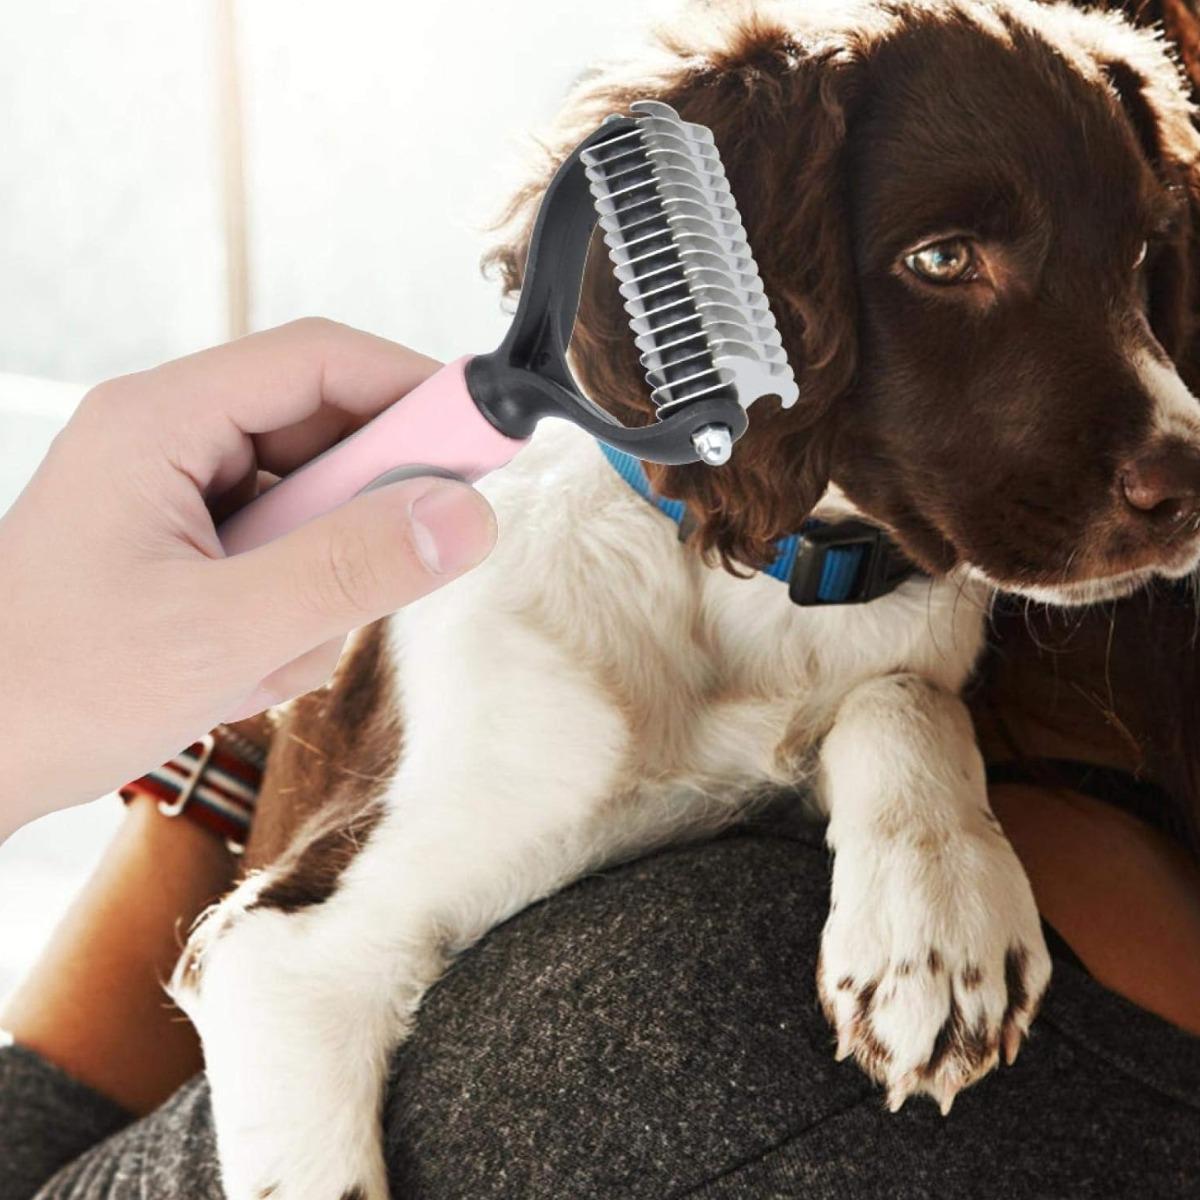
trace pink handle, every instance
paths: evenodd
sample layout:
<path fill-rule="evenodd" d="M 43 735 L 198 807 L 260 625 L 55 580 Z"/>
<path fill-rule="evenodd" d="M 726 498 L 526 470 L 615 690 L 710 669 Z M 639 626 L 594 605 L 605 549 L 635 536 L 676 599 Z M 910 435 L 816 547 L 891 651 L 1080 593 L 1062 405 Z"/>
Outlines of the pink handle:
<path fill-rule="evenodd" d="M 469 393 L 464 374 L 468 356 L 447 365 L 356 432 L 288 476 L 226 521 L 217 532 L 228 555 L 257 547 L 342 504 L 388 472 L 408 465 L 440 468 L 473 482 L 510 461 L 527 442 L 502 435 L 481 413 Z"/>

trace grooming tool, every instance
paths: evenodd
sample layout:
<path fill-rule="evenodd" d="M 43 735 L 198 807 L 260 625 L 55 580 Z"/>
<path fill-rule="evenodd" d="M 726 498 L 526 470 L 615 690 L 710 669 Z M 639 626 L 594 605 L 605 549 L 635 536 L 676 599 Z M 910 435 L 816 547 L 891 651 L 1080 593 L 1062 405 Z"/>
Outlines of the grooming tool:
<path fill-rule="evenodd" d="M 711 134 L 704 126 L 685 122 L 667 104 L 646 100 L 632 104 L 633 117 L 611 116 L 567 157 L 549 184 L 534 224 L 517 312 L 507 335 L 496 351 L 451 362 L 359 430 L 288 476 L 228 520 L 218 532 L 228 554 L 266 543 L 365 490 L 416 475 L 449 475 L 472 483 L 511 460 L 525 444 L 538 420 L 549 415 L 570 420 L 608 445 L 645 461 L 721 465 L 747 426 L 749 405 L 770 394 L 789 407 L 799 394 Z M 658 416 L 646 427 L 625 427 L 581 393 L 571 374 L 566 358 L 591 236 L 599 220 Z"/>

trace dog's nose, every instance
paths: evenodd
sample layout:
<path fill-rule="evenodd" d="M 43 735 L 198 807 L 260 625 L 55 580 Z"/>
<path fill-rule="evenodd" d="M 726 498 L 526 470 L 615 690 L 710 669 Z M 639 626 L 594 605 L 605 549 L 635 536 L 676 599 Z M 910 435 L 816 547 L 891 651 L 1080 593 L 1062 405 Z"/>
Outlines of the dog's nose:
<path fill-rule="evenodd" d="M 1120 473 L 1120 484 L 1126 503 L 1137 513 L 1164 525 L 1175 525 L 1200 514 L 1200 451 L 1185 445 L 1169 445 L 1157 448 L 1127 463 Z"/>

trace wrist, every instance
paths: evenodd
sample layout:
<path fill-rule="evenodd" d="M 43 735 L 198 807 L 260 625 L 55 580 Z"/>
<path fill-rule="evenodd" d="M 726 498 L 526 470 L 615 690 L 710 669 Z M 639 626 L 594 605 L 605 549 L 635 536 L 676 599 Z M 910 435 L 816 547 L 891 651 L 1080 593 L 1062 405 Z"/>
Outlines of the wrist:
<path fill-rule="evenodd" d="M 193 822 L 163 817 L 153 796 L 143 794 L 126 801 L 126 814 L 118 835 L 128 848 L 128 852 L 144 858 L 148 863 L 159 863 L 164 872 L 170 871 L 177 882 L 187 885 L 179 889 L 185 893 L 195 888 L 207 899 L 228 887 L 238 871 L 239 859 L 223 841 Z"/>
<path fill-rule="evenodd" d="M 92 875 L 67 912 L 35 967 L 7 1000 L 0 1021 L 13 1038 L 134 1113 L 147 1113 L 202 1065 L 195 1033 L 169 1004 L 162 988 L 178 957 L 182 936 L 201 912 L 227 890 L 238 872 L 238 858 L 202 827 L 162 816 L 149 796 L 135 799 Z"/>

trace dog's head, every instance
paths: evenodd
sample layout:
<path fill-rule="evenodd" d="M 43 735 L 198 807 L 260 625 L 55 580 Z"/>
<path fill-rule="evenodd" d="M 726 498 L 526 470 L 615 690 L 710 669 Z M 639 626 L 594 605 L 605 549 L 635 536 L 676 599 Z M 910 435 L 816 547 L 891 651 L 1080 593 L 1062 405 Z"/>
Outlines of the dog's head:
<path fill-rule="evenodd" d="M 934 572 L 966 568 L 1012 590 L 1063 603 L 1123 593 L 1153 574 L 1182 575 L 1200 558 L 1200 405 L 1188 387 L 1200 383 L 1196 322 L 1200 220 L 1200 146 L 1181 74 L 1159 41 L 1113 17 L 1020 0 L 882 0 L 747 20 L 716 34 L 707 50 L 669 39 L 659 60 L 585 83 L 568 111 L 565 145 L 634 98 L 654 94 L 713 130 L 802 391 L 790 411 L 761 400 L 729 466 L 654 469 L 659 490 L 687 500 L 698 520 L 698 540 L 729 564 L 765 562 L 774 539 L 796 530 L 832 484 L 866 515 L 889 528 L 915 561 Z M 606 258 L 592 253 L 573 344 L 577 378 L 600 403 L 627 422 L 648 418 L 647 390 Z M 527 226 L 495 256 L 517 287 L 537 183 L 513 207 Z"/>

